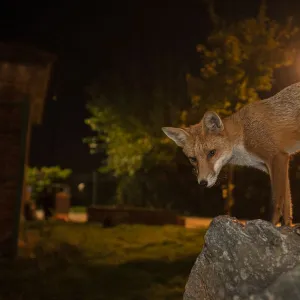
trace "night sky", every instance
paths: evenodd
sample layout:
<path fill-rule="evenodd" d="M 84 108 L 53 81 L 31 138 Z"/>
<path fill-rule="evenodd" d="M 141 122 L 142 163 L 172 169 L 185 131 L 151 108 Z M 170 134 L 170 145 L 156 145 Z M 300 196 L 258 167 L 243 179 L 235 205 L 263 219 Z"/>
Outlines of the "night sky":
<path fill-rule="evenodd" d="M 199 67 L 199 60 L 196 50 L 196 45 L 204 40 L 211 27 L 205 8 L 201 0 L 171 1 L 134 1 L 72 1 L 48 2 L 9 1 L 2 5 L 0 11 L 0 41 L 19 41 L 37 46 L 43 50 L 49 51 L 57 55 L 45 108 L 43 124 L 33 129 L 30 164 L 33 166 L 54 165 L 71 168 L 76 172 L 90 172 L 100 165 L 100 155 L 90 156 L 87 145 L 82 144 L 82 138 L 91 134 L 83 120 L 89 115 L 85 109 L 87 97 L 84 90 L 97 76 L 104 78 L 108 71 L 125 71 L 132 60 L 139 63 L 143 71 L 142 77 L 151 80 L 156 76 L 151 71 L 152 65 L 169 56 L 174 58 L 172 63 L 184 65 L 187 71 L 196 73 Z M 217 10 L 230 19 L 252 16 L 256 14 L 259 4 L 258 0 L 242 1 L 225 0 L 227 1 L 217 1 Z M 300 20 L 300 1 L 284 1 L 274 0 L 269 2 L 268 14 L 275 18 L 283 19 L 292 14 Z M 57 101 L 51 100 L 53 96 L 57 96 Z"/>

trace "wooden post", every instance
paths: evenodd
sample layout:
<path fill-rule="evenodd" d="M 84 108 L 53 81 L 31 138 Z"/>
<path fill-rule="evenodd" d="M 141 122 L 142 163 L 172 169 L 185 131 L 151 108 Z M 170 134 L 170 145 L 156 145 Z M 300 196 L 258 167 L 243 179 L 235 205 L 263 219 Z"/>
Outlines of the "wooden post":
<path fill-rule="evenodd" d="M 0 192 L 2 196 L 0 200 L 0 257 L 11 258 L 15 257 L 17 252 L 20 214 L 23 190 L 24 170 L 24 166 L 27 130 L 28 126 L 28 101 L 16 102 L 6 102 L 0 101 L 0 115 L 6 117 L 10 122 L 7 122 L 7 127 L 2 121 L 0 128 L 0 134 L 2 137 L 2 145 L 0 153 L 0 164 L 2 167 L 1 173 Z M 14 123 L 14 126 L 10 126 L 10 123 Z"/>
<path fill-rule="evenodd" d="M 0 43 L 0 134 L 1 138 L 0 157 L 1 172 L 0 189 L 0 257 L 14 258 L 17 254 L 20 219 L 23 212 L 23 206 L 25 198 L 26 183 L 24 179 L 27 166 L 28 166 L 31 129 L 31 125 L 41 123 L 45 97 L 52 65 L 54 61 L 55 57 L 30 47 L 22 45 L 11 45 Z"/>
<path fill-rule="evenodd" d="M 225 214 L 226 214 L 231 216 L 232 210 L 232 206 L 234 205 L 234 201 L 233 192 L 234 186 L 233 182 L 234 176 L 234 166 L 232 165 L 228 165 L 228 176 L 227 187 L 227 191 L 225 199 L 224 210 Z"/>

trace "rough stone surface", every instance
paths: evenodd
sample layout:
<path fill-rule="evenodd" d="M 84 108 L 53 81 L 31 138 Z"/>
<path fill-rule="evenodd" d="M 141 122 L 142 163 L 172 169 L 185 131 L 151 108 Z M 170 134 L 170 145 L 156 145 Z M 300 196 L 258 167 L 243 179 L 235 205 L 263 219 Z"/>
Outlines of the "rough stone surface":
<path fill-rule="evenodd" d="M 300 299 L 300 263 L 296 267 L 289 271 L 280 275 L 278 279 L 261 293 L 256 295 L 252 295 L 248 298 L 251 300 L 272 300 L 270 299 L 277 300 L 296 300 Z"/>
<path fill-rule="evenodd" d="M 300 299 L 300 239 L 298 227 L 276 227 L 267 221 L 259 220 L 248 221 L 244 226 L 234 218 L 226 216 L 219 216 L 213 220 L 205 236 L 205 244 L 192 269 L 185 290 L 183 300 L 221 300 L 225 299 L 242 300 L 247 299 L 260 300 L 271 299 L 275 300 L 286 299 L 295 300 Z"/>

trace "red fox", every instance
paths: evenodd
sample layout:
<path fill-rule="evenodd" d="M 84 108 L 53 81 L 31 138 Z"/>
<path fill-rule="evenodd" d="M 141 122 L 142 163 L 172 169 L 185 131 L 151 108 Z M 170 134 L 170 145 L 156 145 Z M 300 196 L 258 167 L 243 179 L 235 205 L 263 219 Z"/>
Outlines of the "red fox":
<path fill-rule="evenodd" d="M 253 167 L 269 174 L 271 182 L 273 201 L 272 222 L 275 226 L 280 220 L 282 225 L 290 226 L 292 221 L 292 208 L 289 179 L 289 159 L 291 155 L 300 151 L 300 82 L 289 86 L 267 99 L 248 104 L 232 115 L 222 120 L 216 112 L 210 111 L 206 112 L 199 123 L 186 128 L 162 127 L 163 132 L 181 148 L 194 168 L 199 184 L 206 187 L 211 187 L 215 184 L 222 167 L 227 164 Z"/>

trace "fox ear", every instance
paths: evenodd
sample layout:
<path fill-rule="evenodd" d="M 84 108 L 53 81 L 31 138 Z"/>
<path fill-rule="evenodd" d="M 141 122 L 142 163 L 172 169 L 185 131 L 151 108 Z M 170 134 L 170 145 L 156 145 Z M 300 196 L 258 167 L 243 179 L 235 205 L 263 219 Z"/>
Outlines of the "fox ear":
<path fill-rule="evenodd" d="M 163 127 L 162 130 L 166 135 L 176 143 L 179 147 L 183 148 L 189 135 L 189 134 L 186 130 L 181 128 L 167 127 Z"/>
<path fill-rule="evenodd" d="M 212 132 L 219 132 L 223 130 L 224 128 L 223 122 L 217 113 L 212 111 L 209 111 L 205 113 L 203 119 L 203 123 L 206 130 Z"/>

